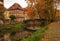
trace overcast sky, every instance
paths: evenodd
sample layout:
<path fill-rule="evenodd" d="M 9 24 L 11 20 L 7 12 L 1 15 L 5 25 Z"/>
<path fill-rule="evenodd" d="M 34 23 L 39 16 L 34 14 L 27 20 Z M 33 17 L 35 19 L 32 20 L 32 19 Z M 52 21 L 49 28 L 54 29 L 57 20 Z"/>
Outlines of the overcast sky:
<path fill-rule="evenodd" d="M 26 1 L 24 0 L 4 0 L 4 7 L 8 9 L 9 8 L 15 3 L 18 3 L 22 8 L 26 8 L 28 5 Z"/>
<path fill-rule="evenodd" d="M 60 3 L 56 3 L 54 7 L 58 10 L 60 10 Z"/>
<path fill-rule="evenodd" d="M 15 3 L 18 3 L 22 8 L 26 8 L 28 5 L 28 3 L 24 0 L 4 0 L 4 7 L 8 9 L 9 8 Z M 57 8 L 55 9 L 60 10 L 60 2 L 59 5 L 57 2 L 56 4 Z"/>

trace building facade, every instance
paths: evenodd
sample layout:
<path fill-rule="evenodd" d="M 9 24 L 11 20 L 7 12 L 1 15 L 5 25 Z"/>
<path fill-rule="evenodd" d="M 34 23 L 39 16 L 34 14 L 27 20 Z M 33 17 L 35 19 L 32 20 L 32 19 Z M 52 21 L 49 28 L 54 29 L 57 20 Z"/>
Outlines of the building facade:
<path fill-rule="evenodd" d="M 16 17 L 15 21 L 23 21 L 24 19 L 24 11 L 18 4 L 14 4 L 13 6 L 8 9 L 7 8 L 7 12 L 6 10 L 4 14 L 6 14 L 5 18 L 6 17 L 7 19 L 11 19 L 9 18 L 12 14 L 13 15 Z"/>
<path fill-rule="evenodd" d="M 13 6 L 6 10 L 4 13 L 4 17 L 5 17 L 5 19 L 10 19 L 9 17 L 10 17 L 10 15 L 13 15 L 16 16 L 16 19 L 15 19 L 16 21 L 23 21 L 24 20 L 30 19 L 30 14 L 33 10 L 34 9 L 34 5 L 37 4 L 37 1 L 40 4 L 40 10 L 42 10 L 42 12 L 40 12 L 40 15 L 39 15 L 40 17 L 45 18 L 44 16 L 47 16 L 43 13 L 43 11 L 47 7 L 45 6 L 45 0 L 27 0 L 31 2 L 29 3 L 27 8 L 23 8 L 20 5 L 15 3 Z M 54 14 L 54 17 L 57 17 L 60 16 L 59 13 L 60 13 L 60 10 L 58 10 L 56 9 L 56 14 Z M 38 14 L 37 13 L 35 18 L 37 18 Z M 55 11 L 52 9 L 52 11 Z M 34 3 L 36 3 L 34 4 Z M 3 5 L 3 4 L 2 4 Z"/>

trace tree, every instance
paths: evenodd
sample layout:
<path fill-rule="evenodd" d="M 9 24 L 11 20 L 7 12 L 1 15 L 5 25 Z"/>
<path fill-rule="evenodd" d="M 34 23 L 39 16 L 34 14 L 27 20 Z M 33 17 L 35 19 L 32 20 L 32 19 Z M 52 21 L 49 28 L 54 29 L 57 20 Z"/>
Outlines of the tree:
<path fill-rule="evenodd" d="M 40 4 L 41 3 L 36 2 L 38 3 L 34 5 L 34 7 L 37 17 L 40 18 L 40 14 L 42 11 Z"/>
<path fill-rule="evenodd" d="M 48 20 L 51 21 L 52 20 L 54 16 L 53 17 L 54 13 L 54 0 L 45 0 L 45 8 L 44 12 L 46 15 Z"/>
<path fill-rule="evenodd" d="M 36 14 L 38 19 L 38 16 L 40 18 L 44 17 L 49 19 L 49 20 L 53 18 L 54 10 L 53 0 L 44 0 L 44 2 L 40 0 L 36 1 L 38 0 L 34 0 L 31 4 L 33 5 L 30 7 L 34 9 L 35 10 L 31 12 L 36 12 L 34 13 L 31 13 L 31 16 L 33 16 L 33 15 L 34 14 L 35 17 Z M 44 16 L 40 16 L 43 15 L 44 15 Z M 34 2 L 34 6 L 33 4 Z M 39 1 L 41 2 L 38 2 Z M 46 15 L 47 16 L 45 16 L 45 15 Z"/>
<path fill-rule="evenodd" d="M 48 22 L 51 22 L 49 21 L 53 20 L 54 10 L 54 3 L 53 2 L 55 1 L 51 0 L 44 0 L 44 3 L 41 2 L 41 5 L 38 1 L 37 4 L 34 5 L 35 10 L 37 13 L 35 14 L 39 15 L 39 18 L 43 18 L 49 20 Z M 40 1 L 41 1 L 42 0 L 40 0 Z M 42 15 L 44 16 L 41 16 Z"/>
<path fill-rule="evenodd" d="M 36 14 L 36 13 L 33 9 L 29 14 L 30 19 L 34 19 Z"/>
<path fill-rule="evenodd" d="M 16 16 L 12 15 L 10 17 L 11 21 L 15 21 L 13 20 L 16 19 Z"/>
<path fill-rule="evenodd" d="M 5 22 L 4 15 L 4 13 L 6 10 L 7 9 L 2 6 L 4 5 L 0 6 L 0 21 L 1 19 L 4 23 Z"/>
<path fill-rule="evenodd" d="M 31 12 L 29 14 L 30 19 L 32 19 L 39 18 L 40 6 L 39 4 L 36 4 L 36 0 L 29 0 L 28 3 L 29 3 L 29 7 L 31 10 Z"/>
<path fill-rule="evenodd" d="M 59 12 L 60 10 L 56 8 L 60 8 L 58 7 L 60 4 L 60 0 L 54 0 L 54 4 L 55 16 L 55 20 L 59 20 L 60 19 Z M 58 16 L 55 15 L 57 14 Z M 59 13 L 57 13 L 57 12 L 58 12 Z"/>

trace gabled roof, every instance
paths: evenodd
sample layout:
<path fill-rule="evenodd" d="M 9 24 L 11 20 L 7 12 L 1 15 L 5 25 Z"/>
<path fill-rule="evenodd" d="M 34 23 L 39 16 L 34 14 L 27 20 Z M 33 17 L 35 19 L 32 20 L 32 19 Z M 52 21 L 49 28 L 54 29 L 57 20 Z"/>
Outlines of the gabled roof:
<path fill-rule="evenodd" d="M 7 10 L 22 10 L 22 7 L 18 4 L 16 3 Z"/>

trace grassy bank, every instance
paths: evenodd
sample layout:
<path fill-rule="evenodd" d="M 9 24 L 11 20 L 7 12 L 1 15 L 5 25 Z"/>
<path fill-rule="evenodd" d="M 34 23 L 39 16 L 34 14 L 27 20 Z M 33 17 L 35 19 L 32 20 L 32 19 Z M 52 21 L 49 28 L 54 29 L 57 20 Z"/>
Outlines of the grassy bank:
<path fill-rule="evenodd" d="M 6 24 L 1 27 L 0 28 L 1 33 L 4 33 L 9 32 L 10 33 L 15 32 L 21 30 L 21 29 L 26 27 L 27 25 L 23 23 L 14 23 L 10 24 Z"/>
<path fill-rule="evenodd" d="M 47 27 L 42 27 L 44 28 L 41 28 L 35 32 L 30 36 L 27 38 L 22 39 L 21 41 L 38 41 L 39 38 L 42 38 L 42 34 L 46 29 L 47 31 Z"/>

